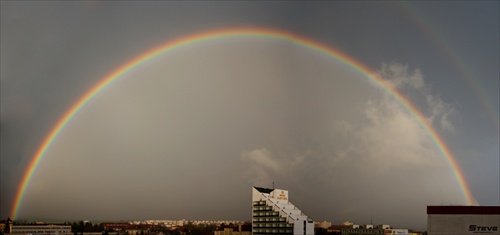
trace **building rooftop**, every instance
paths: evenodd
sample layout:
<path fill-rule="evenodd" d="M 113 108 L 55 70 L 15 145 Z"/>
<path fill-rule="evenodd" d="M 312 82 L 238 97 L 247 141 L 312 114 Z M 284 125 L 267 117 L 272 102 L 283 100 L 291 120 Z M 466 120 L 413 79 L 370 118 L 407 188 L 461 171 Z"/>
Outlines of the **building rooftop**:
<path fill-rule="evenodd" d="M 256 187 L 254 186 L 255 189 L 262 193 L 270 194 L 273 190 L 274 192 L 274 189 L 263 188 L 261 187 Z"/>
<path fill-rule="evenodd" d="M 495 215 L 500 215 L 500 206 L 427 206 L 427 214 L 480 214 L 484 215 L 488 214 Z"/>

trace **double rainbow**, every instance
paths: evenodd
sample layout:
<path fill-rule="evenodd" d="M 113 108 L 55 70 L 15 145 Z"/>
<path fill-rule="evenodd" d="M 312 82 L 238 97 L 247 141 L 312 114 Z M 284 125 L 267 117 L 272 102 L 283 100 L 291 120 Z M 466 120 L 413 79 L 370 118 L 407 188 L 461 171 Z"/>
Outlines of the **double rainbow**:
<path fill-rule="evenodd" d="M 17 192 L 11 212 L 11 218 L 16 219 L 27 187 L 38 165 L 43 158 L 46 152 L 60 132 L 78 111 L 98 93 L 114 81 L 132 69 L 163 53 L 169 52 L 181 47 L 187 46 L 193 44 L 223 38 L 242 38 L 252 37 L 267 38 L 292 42 L 297 45 L 316 51 L 344 63 L 348 66 L 362 74 L 379 86 L 401 103 L 415 118 L 419 123 L 427 132 L 451 167 L 463 193 L 464 197 L 468 204 L 475 205 L 476 203 L 471 193 L 463 174 L 458 165 L 452 153 L 435 129 L 423 115 L 414 105 L 392 86 L 370 69 L 356 60 L 341 52 L 318 42 L 291 33 L 273 29 L 255 28 L 237 28 L 231 29 L 214 30 L 200 33 L 168 42 L 144 53 L 126 63 L 106 76 L 81 97 L 60 119 L 41 144 L 29 165 L 23 177 Z"/>

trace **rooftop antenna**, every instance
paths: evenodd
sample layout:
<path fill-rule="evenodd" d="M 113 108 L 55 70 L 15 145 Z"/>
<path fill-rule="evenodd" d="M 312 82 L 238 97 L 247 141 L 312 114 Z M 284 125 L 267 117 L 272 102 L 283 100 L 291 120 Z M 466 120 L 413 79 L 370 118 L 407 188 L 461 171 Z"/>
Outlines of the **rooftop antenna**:
<path fill-rule="evenodd" d="M 275 189 L 274 182 L 275 181 L 272 182 L 273 190 Z"/>

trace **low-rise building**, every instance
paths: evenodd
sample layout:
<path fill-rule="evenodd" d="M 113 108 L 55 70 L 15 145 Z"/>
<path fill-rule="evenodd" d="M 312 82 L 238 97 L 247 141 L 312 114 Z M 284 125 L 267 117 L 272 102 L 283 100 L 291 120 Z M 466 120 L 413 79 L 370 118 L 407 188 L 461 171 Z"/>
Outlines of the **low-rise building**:
<path fill-rule="evenodd" d="M 332 223 L 327 221 L 323 221 L 321 222 L 314 222 L 315 229 L 316 228 L 320 228 L 327 229 L 332 226 Z"/>
<path fill-rule="evenodd" d="M 361 225 L 351 224 L 353 225 L 342 227 L 342 235 L 387 235 L 391 234 L 392 235 L 394 234 L 407 235 L 409 234 L 408 229 L 394 229 L 392 228 L 388 225 L 381 224 L 381 225 L 376 226 L 369 224 L 363 226 Z"/>
<path fill-rule="evenodd" d="M 366 225 L 364 226 L 353 224 L 352 225 L 343 227 L 342 230 L 342 235 L 383 235 L 385 231 L 385 229 L 379 226 L 375 227 L 372 225 Z"/>
<path fill-rule="evenodd" d="M 224 228 L 224 230 L 215 231 L 214 234 L 215 235 L 251 235 L 251 232 L 249 231 L 241 231 L 241 229 L 238 230 L 240 231 L 234 231 L 234 229 L 232 228 Z"/>
<path fill-rule="evenodd" d="M 127 222 L 105 222 L 107 223 L 102 223 L 102 225 L 106 231 L 107 230 L 120 231 L 127 229 L 131 224 Z"/>
<path fill-rule="evenodd" d="M 44 225 L 37 224 L 33 225 L 13 225 L 12 227 L 11 234 L 34 234 L 32 235 L 39 234 L 72 234 L 70 225 L 52 225 L 54 224 Z"/>
<path fill-rule="evenodd" d="M 7 220 L 1 220 L 0 223 L 0 232 L 6 233 L 10 233 L 12 229 L 12 225 L 13 225 L 12 221 L 9 217 Z"/>

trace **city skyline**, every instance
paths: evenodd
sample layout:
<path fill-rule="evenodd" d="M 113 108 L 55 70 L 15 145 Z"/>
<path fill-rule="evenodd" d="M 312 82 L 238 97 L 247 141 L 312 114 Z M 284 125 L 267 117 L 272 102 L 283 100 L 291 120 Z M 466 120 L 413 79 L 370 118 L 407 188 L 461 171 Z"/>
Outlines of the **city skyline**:
<path fill-rule="evenodd" d="M 182 217 L 205 219 L 221 217 L 241 219 L 249 214 L 250 199 L 248 188 L 255 186 L 286 188 L 294 192 L 292 200 L 308 215 L 319 221 L 343 218 L 365 224 L 373 218 L 403 227 L 422 227 L 425 223 L 425 206 L 456 204 L 498 205 L 500 196 L 499 127 L 499 2 L 285 2 L 2 2 L 1 67 L 1 216 L 33 217 L 113 219 Z M 138 57 L 159 47 L 158 54 Z M 87 100 L 82 98 L 98 88 Z M 43 141 L 51 144 L 42 149 Z M 109 83 L 98 86 L 109 77 Z"/>

